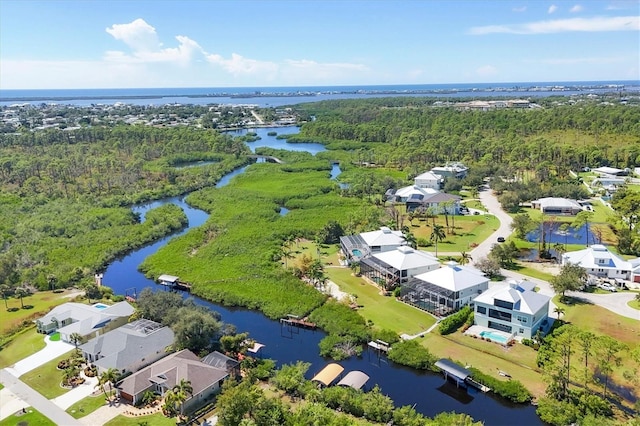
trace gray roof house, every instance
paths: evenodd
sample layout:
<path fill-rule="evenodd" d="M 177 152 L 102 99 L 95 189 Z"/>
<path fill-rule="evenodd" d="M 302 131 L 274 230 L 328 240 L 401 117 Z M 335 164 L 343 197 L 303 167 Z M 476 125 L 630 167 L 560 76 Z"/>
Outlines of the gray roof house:
<path fill-rule="evenodd" d="M 439 316 L 444 316 L 458 310 L 464 306 L 472 303 L 474 297 L 488 289 L 489 279 L 480 271 L 472 267 L 459 265 L 455 261 L 450 261 L 440 268 L 417 275 L 401 285 L 401 299 L 405 302 Z"/>
<path fill-rule="evenodd" d="M 500 284 L 491 287 L 474 299 L 475 310 L 474 315 L 474 324 L 507 333 L 512 337 L 517 336 L 530 339 L 535 335 L 537 331 L 542 329 L 548 316 L 550 297 L 534 291 L 535 284 L 525 281 L 511 281 L 508 285 Z"/>
<path fill-rule="evenodd" d="M 200 358 L 192 352 L 186 349 L 167 356 L 135 373 L 125 378 L 117 387 L 118 393 L 121 398 L 133 404 L 139 402 L 145 392 L 150 391 L 163 395 L 166 391 L 171 389 L 182 380 L 189 381 L 194 393 L 184 402 L 184 407 L 187 411 L 203 403 L 210 396 L 219 390 L 224 379 L 230 376 L 230 372 L 225 369 L 212 366 L 202 362 Z"/>
<path fill-rule="evenodd" d="M 112 305 L 107 305 L 100 303 L 90 305 L 73 302 L 69 302 L 58 306 L 54 308 L 47 314 L 34 322 L 36 322 L 38 332 L 46 334 L 52 333 L 58 331 L 63 341 L 69 342 L 72 334 L 77 333 L 87 339 L 94 337 L 101 333 L 114 329 L 128 322 L 129 317 L 134 313 L 134 309 L 126 300 Z"/>
<path fill-rule="evenodd" d="M 87 361 L 96 365 L 100 372 L 113 368 L 124 374 L 137 371 L 141 368 L 150 364 L 167 355 L 167 350 L 174 342 L 174 333 L 171 329 L 156 322 L 144 319 L 140 319 L 96 337 L 79 347 Z"/>

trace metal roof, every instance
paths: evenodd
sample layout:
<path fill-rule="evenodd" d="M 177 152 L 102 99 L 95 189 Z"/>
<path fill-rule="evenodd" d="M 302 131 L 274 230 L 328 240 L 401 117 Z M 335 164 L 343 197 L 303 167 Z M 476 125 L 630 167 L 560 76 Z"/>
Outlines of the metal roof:
<path fill-rule="evenodd" d="M 313 381 L 317 381 L 327 386 L 328 386 L 344 371 L 343 367 L 336 363 L 329 364 L 322 370 L 311 379 Z"/>
<path fill-rule="evenodd" d="M 465 380 L 469 376 L 471 375 L 471 372 L 468 370 L 448 359 L 439 359 L 434 365 L 449 374 L 461 380 Z"/>
<path fill-rule="evenodd" d="M 339 386 L 347 386 L 351 387 L 355 389 L 361 389 L 366 383 L 369 379 L 369 376 L 364 373 L 360 371 L 354 370 L 356 371 L 351 371 L 342 379 L 336 384 Z"/>

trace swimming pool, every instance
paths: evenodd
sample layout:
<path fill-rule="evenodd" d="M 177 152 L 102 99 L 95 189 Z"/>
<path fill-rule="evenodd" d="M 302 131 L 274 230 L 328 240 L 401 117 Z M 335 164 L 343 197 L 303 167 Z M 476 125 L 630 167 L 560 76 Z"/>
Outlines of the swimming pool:
<path fill-rule="evenodd" d="M 501 344 L 506 345 L 510 339 L 500 333 L 489 331 L 481 331 L 480 336 L 484 338 Z"/>
<path fill-rule="evenodd" d="M 97 303 L 92 306 L 96 308 L 97 309 L 104 309 L 108 308 L 108 305 L 106 305 L 101 303 Z"/>
<path fill-rule="evenodd" d="M 362 252 L 358 249 L 352 249 L 352 254 L 355 256 L 360 257 L 362 256 Z"/>

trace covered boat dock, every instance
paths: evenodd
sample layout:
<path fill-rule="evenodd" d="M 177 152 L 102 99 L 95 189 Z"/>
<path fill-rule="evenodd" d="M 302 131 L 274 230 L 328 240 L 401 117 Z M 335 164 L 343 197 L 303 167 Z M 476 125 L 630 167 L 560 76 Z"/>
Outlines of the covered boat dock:
<path fill-rule="evenodd" d="M 337 363 L 330 363 L 310 380 L 313 381 L 318 382 L 325 386 L 329 386 L 345 369 Z"/>
<path fill-rule="evenodd" d="M 490 388 L 474 380 L 471 376 L 471 372 L 467 369 L 459 365 L 448 359 L 440 359 L 434 365 L 442 370 L 446 380 L 449 376 L 455 381 L 457 386 L 461 385 L 465 386 L 468 384 L 484 392 L 490 391 Z"/>
<path fill-rule="evenodd" d="M 353 370 L 346 374 L 345 377 L 340 380 L 337 384 L 339 386 L 346 386 L 351 387 L 355 389 L 361 389 L 366 383 L 369 379 L 369 376 L 362 372 L 357 370 Z"/>

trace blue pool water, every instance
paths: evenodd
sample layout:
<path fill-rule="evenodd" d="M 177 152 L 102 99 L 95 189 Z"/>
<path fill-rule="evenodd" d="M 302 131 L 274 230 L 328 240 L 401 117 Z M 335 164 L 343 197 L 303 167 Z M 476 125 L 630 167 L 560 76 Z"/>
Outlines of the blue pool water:
<path fill-rule="evenodd" d="M 108 308 L 108 305 L 103 304 L 99 303 L 95 304 L 92 306 L 98 309 L 103 309 Z"/>
<path fill-rule="evenodd" d="M 489 331 L 481 331 L 480 336 L 498 343 L 505 345 L 507 344 L 507 338 L 504 336 L 500 334 Z"/>
<path fill-rule="evenodd" d="M 353 249 L 352 252 L 353 255 L 359 257 L 363 256 L 362 255 L 361 251 L 358 249 Z"/>

